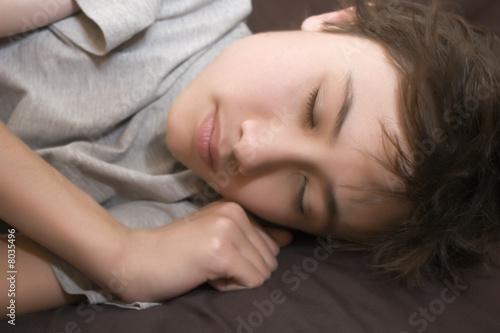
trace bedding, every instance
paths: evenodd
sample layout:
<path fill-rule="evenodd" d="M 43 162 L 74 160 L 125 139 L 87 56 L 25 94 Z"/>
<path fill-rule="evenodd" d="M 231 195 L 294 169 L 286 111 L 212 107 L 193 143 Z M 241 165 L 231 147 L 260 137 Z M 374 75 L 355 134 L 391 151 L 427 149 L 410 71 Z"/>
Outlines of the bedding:
<path fill-rule="evenodd" d="M 445 281 L 429 285 L 422 290 L 411 290 L 374 277 L 364 269 L 368 257 L 357 253 L 343 252 L 328 246 L 322 239 L 302 238 L 282 250 L 279 256 L 280 266 L 271 279 L 257 289 L 226 293 L 222 293 L 206 287 L 199 288 L 185 295 L 166 302 L 162 305 L 143 310 L 124 310 L 112 306 L 86 305 L 64 306 L 57 309 L 17 317 L 15 329 L 4 322 L 0 325 L 1 332 L 86 332 L 90 333 L 163 332 L 236 332 L 241 333 L 264 332 L 332 332 L 359 333 L 363 332 L 400 333 L 426 332 L 431 333 L 500 333 L 500 271 L 477 273 L 468 281 Z"/>
<path fill-rule="evenodd" d="M 323 239 L 298 234 L 291 246 L 282 249 L 278 259 L 280 265 L 269 281 L 257 289 L 224 293 L 216 291 L 207 286 L 203 286 L 185 295 L 168 301 L 161 305 L 143 310 L 125 310 L 111 306 L 80 304 L 16 317 L 16 327 L 0 322 L 0 332 L 121 332 L 241 332 L 245 333 L 262 332 L 371 332 L 400 333 L 427 332 L 432 333 L 465 332 L 500 333 L 500 270 L 492 270 L 470 273 L 467 281 L 444 281 L 428 284 L 424 289 L 409 289 L 370 274 L 365 267 L 369 257 L 365 254 L 342 251 L 333 244 L 328 245 Z M 336 1 L 322 0 L 253 0 L 254 10 L 247 23 L 253 32 L 299 28 L 301 20 L 309 15 L 336 9 L 340 7 Z M 496 32 L 500 32 L 500 23 L 496 19 L 500 13 L 500 2 L 493 0 L 483 0 L 477 1 L 464 0 L 452 2 L 450 8 L 461 12 L 474 22 L 483 25 Z"/>

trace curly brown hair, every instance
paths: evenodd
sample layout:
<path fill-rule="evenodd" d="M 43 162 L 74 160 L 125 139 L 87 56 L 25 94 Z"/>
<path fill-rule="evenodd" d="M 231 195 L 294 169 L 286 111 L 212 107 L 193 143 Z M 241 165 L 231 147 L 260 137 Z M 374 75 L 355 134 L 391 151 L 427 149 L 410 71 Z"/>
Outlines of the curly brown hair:
<path fill-rule="evenodd" d="M 500 160 L 500 41 L 495 35 L 471 25 L 462 17 L 440 9 L 436 2 L 428 6 L 405 1 L 369 1 L 358 0 L 347 3 L 355 8 L 353 21 L 348 23 L 325 23 L 324 31 L 355 35 L 375 41 L 382 45 L 400 75 L 400 98 L 401 122 L 406 146 L 386 132 L 389 139 L 397 148 L 398 156 L 391 165 L 391 171 L 405 183 L 404 190 L 390 195 L 401 197 L 411 205 L 412 213 L 406 220 L 384 233 L 357 243 L 356 248 L 370 249 L 373 254 L 372 267 L 410 285 L 421 285 L 429 279 L 463 278 L 466 271 L 492 262 L 488 246 L 498 240 L 500 225 Z"/>

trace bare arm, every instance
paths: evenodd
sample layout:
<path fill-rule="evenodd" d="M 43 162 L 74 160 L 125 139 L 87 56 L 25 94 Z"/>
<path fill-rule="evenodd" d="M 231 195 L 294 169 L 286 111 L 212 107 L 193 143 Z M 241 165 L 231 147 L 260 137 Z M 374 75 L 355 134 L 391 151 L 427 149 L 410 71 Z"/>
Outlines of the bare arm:
<path fill-rule="evenodd" d="M 39 244 L 49 249 L 74 265 L 99 283 L 110 279 L 110 264 L 118 262 L 124 246 L 124 240 L 129 230 L 114 219 L 96 202 L 43 160 L 10 131 L 4 124 L 0 122 L 0 217 L 14 227 Z"/>
<path fill-rule="evenodd" d="M 40 246 L 23 235 L 19 234 L 14 234 L 15 238 L 10 243 L 7 234 L 0 234 L 0 253 L 2 257 L 7 258 L 5 254 L 15 252 L 15 270 L 14 281 L 6 279 L 0 279 L 0 321 L 12 319 L 11 310 L 14 306 L 15 311 L 16 316 L 31 312 L 48 309 L 67 304 L 74 303 L 85 300 L 82 295 L 77 296 L 67 294 L 60 285 L 58 280 L 47 259 L 43 250 Z M 7 260 L 0 260 L 0 268 L 4 272 L 13 271 L 12 267 L 8 264 Z M 16 286 L 12 289 L 11 282 Z M 6 277 L 11 277 L 10 273 Z"/>
<path fill-rule="evenodd" d="M 62 0 L 52 1 L 30 0 L 0 0 L 0 37 L 11 35 L 24 32 L 45 26 L 77 13 L 80 9 L 75 0 Z"/>

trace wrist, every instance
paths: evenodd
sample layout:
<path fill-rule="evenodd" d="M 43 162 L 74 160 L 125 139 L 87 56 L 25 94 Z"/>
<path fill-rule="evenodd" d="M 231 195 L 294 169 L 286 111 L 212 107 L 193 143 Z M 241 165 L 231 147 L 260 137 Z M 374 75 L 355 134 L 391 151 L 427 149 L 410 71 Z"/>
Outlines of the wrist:
<path fill-rule="evenodd" d="M 106 289 L 119 296 L 116 279 L 121 280 L 120 274 L 123 274 L 123 268 L 125 263 L 129 262 L 127 255 L 129 251 L 127 251 L 131 230 L 121 225 L 115 226 L 99 233 L 94 240 L 91 248 L 86 247 L 85 254 L 78 256 L 79 262 L 74 265 L 88 276 L 101 287 Z"/>
<path fill-rule="evenodd" d="M 125 302 L 130 303 L 137 301 L 154 301 L 154 295 L 147 294 L 150 286 L 144 280 L 144 275 L 147 270 L 147 265 L 148 257 L 142 253 L 143 250 L 151 247 L 155 234 L 153 230 L 147 229 L 127 229 L 117 241 L 116 249 L 118 252 L 115 256 L 115 260 L 109 265 L 107 271 L 108 275 L 104 287 Z"/>
<path fill-rule="evenodd" d="M 104 269 L 100 270 L 104 273 L 100 278 L 100 285 L 124 301 L 129 302 L 137 301 L 138 299 L 132 299 L 129 296 L 131 289 L 135 289 L 135 285 L 139 270 L 137 266 L 141 263 L 134 257 L 134 251 L 137 235 L 141 231 L 125 228 L 117 233 L 109 246 L 109 251 L 106 256 L 105 260 L 101 264 Z"/>

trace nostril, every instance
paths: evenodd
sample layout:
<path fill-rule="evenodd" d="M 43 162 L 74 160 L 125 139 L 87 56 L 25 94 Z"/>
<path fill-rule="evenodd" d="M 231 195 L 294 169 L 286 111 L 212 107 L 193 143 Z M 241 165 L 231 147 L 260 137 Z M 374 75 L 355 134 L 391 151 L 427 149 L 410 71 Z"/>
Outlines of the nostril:
<path fill-rule="evenodd" d="M 233 152 L 239 165 L 239 172 L 243 175 L 249 175 L 253 174 L 258 166 L 262 147 L 258 139 L 258 135 L 259 123 L 254 120 L 246 120 L 241 124 L 240 131 L 240 138 L 233 148 Z"/>
<path fill-rule="evenodd" d="M 244 141 L 239 143 L 234 147 L 233 151 L 235 158 L 239 166 L 238 171 L 239 169 L 240 174 L 245 175 L 250 175 L 253 171 L 255 164 L 257 152 L 257 146 L 248 141 Z"/>

